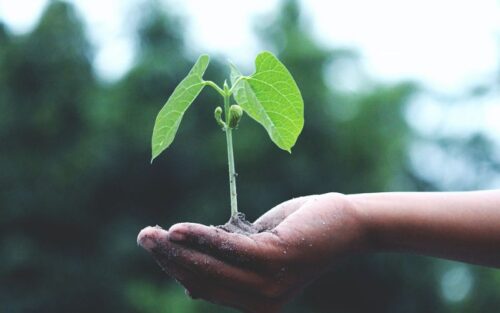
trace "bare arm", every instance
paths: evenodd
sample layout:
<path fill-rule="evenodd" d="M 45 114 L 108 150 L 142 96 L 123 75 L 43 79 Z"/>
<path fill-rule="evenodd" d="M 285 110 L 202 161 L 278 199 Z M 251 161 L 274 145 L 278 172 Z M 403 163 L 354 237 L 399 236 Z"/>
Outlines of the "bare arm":
<path fill-rule="evenodd" d="M 386 251 L 407 252 L 439 257 L 463 261 L 490 266 L 500 267 L 500 189 L 490 191 L 462 192 L 398 193 L 380 193 L 351 195 L 347 196 L 355 207 L 367 227 L 371 248 L 375 251 Z"/>
<path fill-rule="evenodd" d="M 296 198 L 280 204 L 269 211 L 254 223 L 267 231 L 248 236 L 227 232 L 220 229 L 199 224 L 183 223 L 172 226 L 169 231 L 150 227 L 146 228 L 139 234 L 138 243 L 148 250 L 163 268 L 185 286 L 191 296 L 237 308 L 245 312 L 273 313 L 280 311 L 281 307 L 308 283 L 330 268 L 339 258 L 357 253 L 390 251 L 415 253 L 471 262 L 489 266 L 500 267 L 500 191 L 482 191 L 478 192 L 438 193 L 384 193 L 345 195 L 334 193 Z"/>

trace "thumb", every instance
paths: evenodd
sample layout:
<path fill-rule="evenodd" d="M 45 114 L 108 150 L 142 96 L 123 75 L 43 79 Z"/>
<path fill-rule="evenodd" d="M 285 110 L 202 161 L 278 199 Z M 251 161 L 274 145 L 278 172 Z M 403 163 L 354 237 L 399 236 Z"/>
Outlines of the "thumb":
<path fill-rule="evenodd" d="M 253 223 L 256 228 L 260 231 L 270 230 L 275 228 L 277 226 L 286 218 L 291 214 L 297 210 L 309 200 L 313 196 L 301 196 L 303 197 L 294 198 L 279 204 L 268 211 L 260 217 Z"/>

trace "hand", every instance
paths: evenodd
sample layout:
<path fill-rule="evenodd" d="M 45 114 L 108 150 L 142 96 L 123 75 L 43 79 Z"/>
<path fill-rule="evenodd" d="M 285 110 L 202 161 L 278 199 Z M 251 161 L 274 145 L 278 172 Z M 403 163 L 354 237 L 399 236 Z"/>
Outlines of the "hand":
<path fill-rule="evenodd" d="M 189 296 L 240 309 L 245 312 L 255 312 L 268 313 L 280 311 L 283 305 L 302 289 L 306 284 L 328 269 L 336 259 L 360 251 L 364 249 L 364 229 L 356 212 L 345 195 L 330 193 L 329 194 L 301 197 L 284 202 L 267 212 L 253 224 L 263 232 L 248 236 L 227 232 L 215 227 L 189 223 L 175 224 L 168 232 L 160 228 L 147 227 L 138 236 L 138 243 L 151 253 L 164 270 L 183 284 Z"/>

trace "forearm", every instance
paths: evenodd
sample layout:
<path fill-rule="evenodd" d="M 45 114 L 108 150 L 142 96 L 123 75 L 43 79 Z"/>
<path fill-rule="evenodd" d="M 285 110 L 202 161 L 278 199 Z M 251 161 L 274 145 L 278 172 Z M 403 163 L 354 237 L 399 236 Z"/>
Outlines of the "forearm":
<path fill-rule="evenodd" d="M 463 192 L 407 193 L 383 193 L 348 195 L 347 197 L 353 205 L 366 229 L 366 237 L 368 241 L 368 246 L 378 251 L 394 251 L 414 253 L 463 261 L 496 267 L 500 267 L 500 190 L 492 191 Z"/>

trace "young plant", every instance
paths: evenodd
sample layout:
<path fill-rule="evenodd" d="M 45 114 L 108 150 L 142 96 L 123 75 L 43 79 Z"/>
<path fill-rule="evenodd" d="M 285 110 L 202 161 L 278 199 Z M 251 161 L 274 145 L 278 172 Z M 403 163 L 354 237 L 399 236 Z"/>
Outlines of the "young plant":
<path fill-rule="evenodd" d="M 223 108 L 217 106 L 214 113 L 216 122 L 221 126 L 226 135 L 228 159 L 231 212 L 231 218 L 238 216 L 235 165 L 233 153 L 233 131 L 237 126 L 244 112 L 264 127 L 272 140 L 279 148 L 289 152 L 294 145 L 303 127 L 304 122 L 303 113 L 303 100 L 299 89 L 292 76 L 283 64 L 271 52 L 262 52 L 255 59 L 256 72 L 249 76 L 242 75 L 234 65 L 230 64 L 231 70 L 230 74 L 231 88 L 225 80 L 221 88 L 213 82 L 204 80 L 203 75 L 209 63 L 209 57 L 205 55 L 200 56 L 187 76 L 181 81 L 158 114 L 155 123 L 152 138 L 152 157 L 151 162 L 172 143 L 185 112 L 205 86 L 210 86 L 223 97 Z M 231 105 L 231 97 L 235 99 L 236 104 Z"/>

